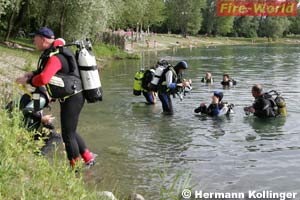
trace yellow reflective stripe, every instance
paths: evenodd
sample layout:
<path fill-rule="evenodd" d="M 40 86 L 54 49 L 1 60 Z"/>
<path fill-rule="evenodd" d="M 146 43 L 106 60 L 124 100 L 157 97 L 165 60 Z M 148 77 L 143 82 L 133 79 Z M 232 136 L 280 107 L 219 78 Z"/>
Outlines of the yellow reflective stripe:
<path fill-rule="evenodd" d="M 49 57 L 53 57 L 51 56 L 55 55 L 59 53 L 59 49 L 58 49 L 55 51 L 50 53 L 49 56 Z"/>
<path fill-rule="evenodd" d="M 79 90 L 81 91 L 76 91 L 75 93 L 65 97 L 61 98 L 58 99 L 62 99 L 64 101 L 68 98 L 77 94 L 83 91 L 84 90 Z"/>
<path fill-rule="evenodd" d="M 47 91 L 52 98 L 52 94 L 49 84 L 46 84 L 46 87 Z"/>

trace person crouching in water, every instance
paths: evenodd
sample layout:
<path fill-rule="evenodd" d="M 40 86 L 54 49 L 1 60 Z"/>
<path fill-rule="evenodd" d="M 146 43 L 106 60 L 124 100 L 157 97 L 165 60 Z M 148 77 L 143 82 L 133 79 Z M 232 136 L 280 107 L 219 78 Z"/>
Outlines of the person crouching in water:
<path fill-rule="evenodd" d="M 37 32 L 33 33 L 34 39 L 33 43 L 38 51 L 43 52 L 38 63 L 39 63 L 38 70 L 26 73 L 22 76 L 16 79 L 16 82 L 23 85 L 30 84 L 35 87 L 46 85 L 47 91 L 51 97 L 56 96 L 60 103 L 60 116 L 61 120 L 62 136 L 67 154 L 68 159 L 73 169 L 75 168 L 75 164 L 80 160 L 80 155 L 81 155 L 87 167 L 92 166 L 95 164 L 93 155 L 86 146 L 84 141 L 77 132 L 77 127 L 80 113 L 83 107 L 85 100 L 81 89 L 82 85 L 79 75 L 78 67 L 75 62 L 70 62 L 76 60 L 74 55 L 68 48 L 63 50 L 71 54 L 72 60 L 58 51 L 56 51 L 57 48 L 64 45 L 61 40 L 57 41 L 52 30 L 46 27 L 42 27 Z M 57 81 L 55 83 L 54 79 L 57 74 L 66 78 L 66 83 L 63 87 L 58 87 L 54 85 Z M 70 95 L 65 95 L 67 90 L 71 90 L 74 92 Z M 75 79 L 76 77 L 76 81 L 72 81 Z"/>
<path fill-rule="evenodd" d="M 255 100 L 252 106 L 246 107 L 245 106 L 244 110 L 246 113 L 252 113 L 256 116 L 262 118 L 275 117 L 277 113 L 276 114 L 275 106 L 276 104 L 274 100 L 271 95 L 267 93 L 263 93 L 263 89 L 261 85 L 259 84 L 255 84 L 252 88 L 252 95 L 255 99 Z"/>
<path fill-rule="evenodd" d="M 162 104 L 163 112 L 164 114 L 171 115 L 174 113 L 173 110 L 172 102 L 170 96 L 171 94 L 175 94 L 176 93 L 178 88 L 190 86 L 192 80 L 186 81 L 182 78 L 184 70 L 188 69 L 188 65 L 186 61 L 181 61 L 178 63 L 173 67 L 169 67 L 163 72 L 158 90 L 158 96 Z"/>
<path fill-rule="evenodd" d="M 233 107 L 233 104 L 227 105 L 227 103 L 223 103 L 222 101 L 223 97 L 223 93 L 219 91 L 215 91 L 213 94 L 211 104 L 207 107 L 208 106 L 204 103 L 201 103 L 199 107 L 194 110 L 195 113 L 208 114 L 206 115 L 213 116 L 221 116 L 225 114 L 229 114 L 231 111 Z"/>

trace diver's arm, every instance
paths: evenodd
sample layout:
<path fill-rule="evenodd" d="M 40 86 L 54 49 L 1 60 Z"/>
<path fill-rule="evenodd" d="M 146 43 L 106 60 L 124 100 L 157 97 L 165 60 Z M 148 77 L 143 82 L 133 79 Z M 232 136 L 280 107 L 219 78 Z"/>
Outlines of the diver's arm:
<path fill-rule="evenodd" d="M 39 74 L 35 76 L 30 80 L 29 81 L 30 84 L 34 86 L 40 86 L 48 84 L 51 79 L 62 67 L 62 66 L 61 62 L 57 56 L 54 56 L 50 57 L 43 71 Z"/>
<path fill-rule="evenodd" d="M 172 82 L 173 78 L 173 74 L 172 71 L 169 70 L 165 75 L 166 77 L 166 84 L 169 89 L 175 89 L 177 85 L 177 84 Z"/>

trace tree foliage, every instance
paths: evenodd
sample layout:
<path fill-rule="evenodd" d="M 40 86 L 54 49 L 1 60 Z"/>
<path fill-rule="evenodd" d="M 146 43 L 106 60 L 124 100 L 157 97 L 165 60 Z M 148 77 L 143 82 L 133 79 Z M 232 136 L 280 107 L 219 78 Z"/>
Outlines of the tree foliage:
<path fill-rule="evenodd" d="M 300 8 L 298 11 L 298 16 L 292 17 L 289 18 L 290 22 L 289 32 L 293 33 L 294 34 L 300 34 Z"/>
<path fill-rule="evenodd" d="M 201 9 L 204 5 L 204 3 L 197 0 L 186 0 L 183 4 L 181 0 L 169 0 L 167 1 L 166 2 L 167 18 L 166 22 L 169 30 L 171 30 L 175 32 L 180 32 L 185 35 L 188 34 L 197 34 L 201 27 L 202 17 L 201 13 Z"/>
<path fill-rule="evenodd" d="M 250 38 L 257 37 L 257 32 L 259 25 L 259 19 L 256 17 L 237 17 L 236 19 L 235 17 L 233 29 L 236 36 Z"/>
<path fill-rule="evenodd" d="M 220 17 L 216 15 L 216 1 L 214 0 L 207 0 L 206 8 L 202 12 L 204 20 L 203 21 L 203 25 L 202 32 L 206 33 L 209 35 L 225 35 L 233 31 L 233 27 L 234 17 Z"/>
<path fill-rule="evenodd" d="M 262 18 L 260 23 L 259 36 L 274 38 L 282 37 L 283 35 L 287 33 L 290 22 L 287 17 L 264 17 L 266 18 Z"/>
<path fill-rule="evenodd" d="M 76 39 L 84 37 L 94 37 L 100 32 L 107 30 L 130 29 L 138 31 L 144 30 L 145 31 L 154 28 L 165 32 L 170 31 L 187 35 L 195 35 L 199 33 L 211 35 L 218 35 L 225 36 L 232 35 L 244 37 L 254 37 L 258 36 L 269 37 L 281 37 L 287 33 L 300 34 L 300 16 L 292 17 L 220 17 L 216 16 L 216 0 L 142 0 L 68 0 L 50 0 L 46 1 L 38 0 L 0 0 L 0 34 L 5 40 L 17 36 L 20 31 L 26 34 L 36 30 L 42 26 L 47 26 L 51 28 L 55 31 L 57 37 L 63 37 L 68 40 Z"/>

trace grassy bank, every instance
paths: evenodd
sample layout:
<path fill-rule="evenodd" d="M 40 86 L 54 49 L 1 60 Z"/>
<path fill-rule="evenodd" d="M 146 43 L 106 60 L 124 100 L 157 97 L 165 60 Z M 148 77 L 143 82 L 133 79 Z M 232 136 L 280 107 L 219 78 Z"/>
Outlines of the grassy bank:
<path fill-rule="evenodd" d="M 51 162 L 51 165 L 45 157 L 36 155 L 38 144 L 31 139 L 31 133 L 20 127 L 20 113 L 15 112 L 11 118 L 6 111 L 2 110 L 3 104 L 3 100 L 0 104 L 1 105 L 0 114 L 0 167 L 0 199 L 66 199 L 96 199 L 96 193 L 91 192 L 86 190 L 82 178 L 76 178 L 74 171 L 71 171 L 65 159 L 63 160 L 54 154 L 54 156 L 50 158 Z"/>
<path fill-rule="evenodd" d="M 127 53 L 115 46 L 102 43 L 94 43 L 93 46 L 94 54 L 95 54 L 97 58 L 104 59 L 140 59 L 140 56 L 137 54 Z M 10 42 L 18 44 L 23 46 L 24 47 L 35 49 L 35 47 L 32 43 L 32 38 L 19 38 L 15 39 L 11 39 Z"/>
<path fill-rule="evenodd" d="M 95 54 L 97 58 L 110 59 L 140 59 L 140 56 L 137 54 L 130 54 L 125 52 L 121 50 L 117 47 L 112 45 L 100 44 L 95 44 L 93 48 Z"/>

